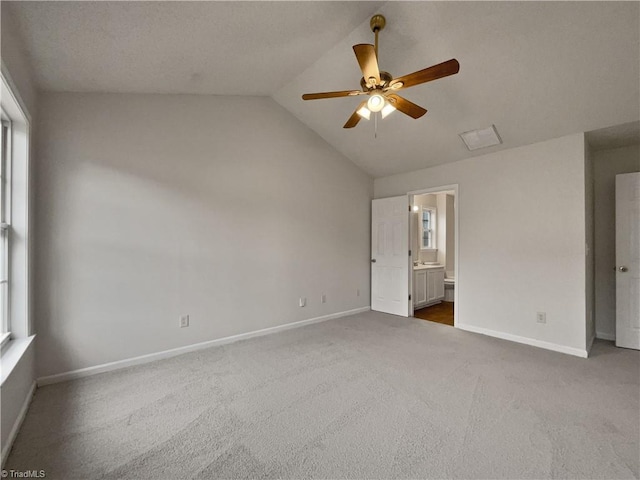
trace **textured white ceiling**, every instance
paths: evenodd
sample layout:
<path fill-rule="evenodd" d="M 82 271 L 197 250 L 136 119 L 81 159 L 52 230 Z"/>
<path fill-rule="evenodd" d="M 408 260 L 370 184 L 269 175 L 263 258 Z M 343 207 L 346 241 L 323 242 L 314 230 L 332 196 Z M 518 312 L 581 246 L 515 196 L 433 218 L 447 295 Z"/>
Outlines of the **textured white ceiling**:
<path fill-rule="evenodd" d="M 310 65 L 331 46 L 343 38 L 364 18 L 375 13 L 376 2 L 183 2 L 75 1 L 2 2 L 2 8 L 6 6 L 23 39 L 35 73 L 37 83 L 42 90 L 63 91 L 134 92 L 151 93 L 199 93 L 227 95 L 270 95 Z"/>
<path fill-rule="evenodd" d="M 260 95 L 272 95 L 274 99 L 359 166 L 375 177 L 404 172 L 579 132 L 595 130 L 640 120 L 640 2 L 225 2 L 2 2 L 3 16 L 7 7 L 23 40 L 41 90 Z M 380 33 L 380 68 L 398 76 L 456 57 L 461 65 L 460 74 L 401 91 L 402 95 L 428 109 L 427 115 L 416 121 L 397 112 L 378 124 L 378 139 L 374 138 L 374 121 L 362 121 L 354 130 L 341 128 L 358 102 L 357 97 L 302 102 L 301 93 L 358 88 L 361 75 L 351 47 L 356 43 L 373 43 L 368 18 L 377 11 L 387 16 L 387 27 Z M 504 144 L 470 153 L 459 138 L 458 133 L 495 124 Z"/>

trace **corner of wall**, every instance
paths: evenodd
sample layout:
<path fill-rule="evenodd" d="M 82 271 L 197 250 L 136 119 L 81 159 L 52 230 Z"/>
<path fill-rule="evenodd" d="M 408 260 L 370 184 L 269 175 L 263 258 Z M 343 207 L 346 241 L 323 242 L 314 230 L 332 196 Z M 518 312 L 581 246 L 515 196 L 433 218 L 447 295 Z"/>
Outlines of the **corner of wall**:
<path fill-rule="evenodd" d="M 584 156 L 585 222 L 585 327 L 585 339 L 587 346 L 589 350 L 595 336 L 595 257 L 594 234 L 594 186 L 593 163 L 591 149 L 586 135 L 583 135 L 584 151 Z"/>

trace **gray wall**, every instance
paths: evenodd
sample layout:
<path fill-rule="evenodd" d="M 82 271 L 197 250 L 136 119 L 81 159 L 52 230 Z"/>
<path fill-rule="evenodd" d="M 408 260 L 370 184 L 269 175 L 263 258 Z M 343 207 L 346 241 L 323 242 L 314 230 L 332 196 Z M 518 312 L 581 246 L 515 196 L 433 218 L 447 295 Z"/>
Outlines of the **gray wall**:
<path fill-rule="evenodd" d="M 452 278 L 455 274 L 455 234 L 456 236 L 455 227 L 455 196 L 447 194 L 446 199 L 446 258 L 445 263 L 447 276 Z"/>
<path fill-rule="evenodd" d="M 370 208 L 373 180 L 269 98 L 172 95 L 78 94 L 43 94 L 40 111 L 37 198 L 38 207 L 37 286 L 38 376 L 60 373 L 370 305 Z M 179 329 L 178 318 L 189 313 L 191 327 Z M 298 297 L 307 297 L 307 307 L 299 308 Z M 321 294 L 327 294 L 327 303 L 320 304 Z"/>
<path fill-rule="evenodd" d="M 438 253 L 437 258 L 439 263 L 445 266 L 446 275 L 450 277 L 454 276 L 455 268 L 455 221 L 454 196 L 447 193 L 440 193 L 436 195 L 437 199 L 438 233 Z"/>
<path fill-rule="evenodd" d="M 616 264 L 615 259 L 615 174 L 640 172 L 640 145 L 634 145 L 621 148 L 592 152 L 595 186 L 594 194 L 595 216 L 595 237 L 594 241 L 595 261 L 595 291 L 596 333 L 597 337 L 611 340 L 615 339 L 615 325 L 616 311 L 615 284 L 616 278 L 613 268 Z"/>
<path fill-rule="evenodd" d="M 375 197 L 382 198 L 439 186 L 458 184 L 459 250 L 457 279 L 459 326 L 580 355 L 586 355 L 585 308 L 585 209 L 584 134 L 577 134 L 527 146 L 498 152 L 462 161 L 375 180 Z M 536 323 L 536 312 L 547 312 L 547 324 Z"/>

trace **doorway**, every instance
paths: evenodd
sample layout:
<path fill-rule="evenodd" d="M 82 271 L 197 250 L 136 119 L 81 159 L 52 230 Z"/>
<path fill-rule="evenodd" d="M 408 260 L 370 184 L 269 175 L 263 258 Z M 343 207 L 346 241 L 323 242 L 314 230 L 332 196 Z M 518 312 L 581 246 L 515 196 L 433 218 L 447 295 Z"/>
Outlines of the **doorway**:
<path fill-rule="evenodd" d="M 401 196 L 376 199 L 372 201 L 371 258 L 371 310 L 406 317 L 414 317 L 414 310 L 442 304 L 446 297 L 453 312 L 453 327 L 458 325 L 459 309 L 455 308 L 459 301 L 459 213 L 459 186 L 455 184 L 410 192 Z M 415 210 L 417 197 L 423 195 L 435 195 L 435 207 Z M 448 222 L 450 232 L 448 249 L 446 235 Z M 421 224 L 416 222 L 420 212 Z M 442 214 L 438 223 L 438 209 Z M 438 197 L 442 206 L 438 208 Z M 448 221 L 442 218 L 448 216 Z M 449 258 L 447 263 L 447 249 Z"/>
<path fill-rule="evenodd" d="M 410 313 L 415 318 L 452 326 L 456 325 L 457 311 L 456 307 L 458 291 L 457 285 L 458 227 L 457 213 L 458 185 L 451 185 L 410 192 L 409 197 L 411 208 L 409 230 L 411 257 L 409 281 L 409 291 L 412 292 L 411 298 Z"/>

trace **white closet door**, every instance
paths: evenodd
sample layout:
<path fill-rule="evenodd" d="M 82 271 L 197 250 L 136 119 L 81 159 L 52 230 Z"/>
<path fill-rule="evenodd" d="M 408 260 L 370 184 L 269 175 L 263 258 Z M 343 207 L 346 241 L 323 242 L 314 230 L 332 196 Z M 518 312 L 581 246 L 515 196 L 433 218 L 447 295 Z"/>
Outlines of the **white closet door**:
<path fill-rule="evenodd" d="M 640 173 L 630 173 L 616 176 L 616 346 L 640 350 Z"/>

